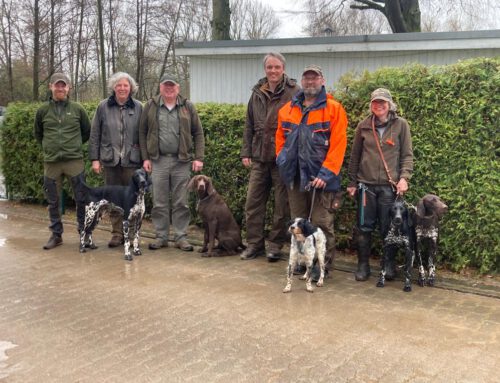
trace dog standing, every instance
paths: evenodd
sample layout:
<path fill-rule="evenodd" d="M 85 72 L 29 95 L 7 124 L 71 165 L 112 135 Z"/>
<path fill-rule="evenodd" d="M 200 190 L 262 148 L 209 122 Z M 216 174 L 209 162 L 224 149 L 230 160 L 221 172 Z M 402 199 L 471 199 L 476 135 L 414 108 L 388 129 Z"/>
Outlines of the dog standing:
<path fill-rule="evenodd" d="M 407 206 L 403 199 L 398 197 L 391 206 L 390 213 L 390 227 L 388 232 L 383 241 L 383 258 L 381 264 L 381 270 L 376 287 L 384 287 L 385 284 L 386 266 L 389 262 L 389 256 L 394 256 L 398 248 L 403 248 L 405 252 L 404 283 L 403 291 L 407 292 L 411 291 L 411 273 L 414 257 L 414 250 L 415 238 L 412 218 Z"/>
<path fill-rule="evenodd" d="M 222 198 L 216 191 L 210 178 L 204 175 L 196 175 L 190 181 L 188 185 L 188 190 L 196 192 L 198 197 L 197 211 L 203 222 L 205 230 L 203 247 L 199 251 L 203 257 L 208 257 L 224 255 L 235 255 L 241 249 L 246 249 L 242 242 L 241 233 L 240 229 L 229 208 Z M 219 241 L 217 247 L 215 245 L 215 240 Z M 222 252 L 213 251 L 217 249 Z"/>
<path fill-rule="evenodd" d="M 137 256 L 142 255 L 139 245 L 140 230 L 145 210 L 144 196 L 151 183 L 148 173 L 142 168 L 135 171 L 128 186 L 116 185 L 109 185 L 93 188 L 83 184 L 86 204 L 85 211 L 85 221 L 83 230 L 80 233 L 80 252 L 84 253 L 86 247 L 93 249 L 97 248 L 93 242 L 92 237 L 92 233 L 99 222 L 103 214 L 112 210 L 119 211 L 123 216 L 124 251 L 125 253 L 124 259 L 129 261 L 133 259 L 130 249 L 130 242 L 129 235 L 130 221 L 134 226 L 133 255 Z"/>
<path fill-rule="evenodd" d="M 425 272 L 422 260 L 422 249 L 427 244 L 428 254 L 427 260 L 428 270 L 428 275 L 427 284 L 434 287 L 435 277 L 435 269 L 434 262 L 436 258 L 439 229 L 439 222 L 449 208 L 438 196 L 431 194 L 427 194 L 419 200 L 416 207 L 415 220 L 416 244 L 416 251 L 419 261 L 419 273 L 418 282 L 420 286 L 424 286 L 426 281 Z"/>
<path fill-rule="evenodd" d="M 312 225 L 309 221 L 303 218 L 295 218 L 288 229 L 291 234 L 291 243 L 288 270 L 287 271 L 287 283 L 283 291 L 285 293 L 290 292 L 292 283 L 293 272 L 297 264 L 306 265 L 306 273 L 298 279 L 306 280 L 306 290 L 313 293 L 312 283 L 312 268 L 318 261 L 320 269 L 320 276 L 316 285 L 319 287 L 323 286 L 325 272 L 326 237 L 321 229 Z"/>

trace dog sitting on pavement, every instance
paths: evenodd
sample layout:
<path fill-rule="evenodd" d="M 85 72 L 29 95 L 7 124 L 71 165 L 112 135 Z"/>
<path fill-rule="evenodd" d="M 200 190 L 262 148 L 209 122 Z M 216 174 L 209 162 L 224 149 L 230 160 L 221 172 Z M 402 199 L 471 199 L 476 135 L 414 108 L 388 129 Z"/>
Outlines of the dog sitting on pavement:
<path fill-rule="evenodd" d="M 415 218 L 416 248 L 416 253 L 419 260 L 419 271 L 418 284 L 423 287 L 427 283 L 428 286 L 434 286 L 435 278 L 435 269 L 434 262 L 436 259 L 438 236 L 439 236 L 439 222 L 449 208 L 438 196 L 431 194 L 427 194 L 418 201 L 416 208 Z M 425 272 L 422 257 L 423 247 L 427 248 L 427 255 L 428 277 L 426 281 Z"/>
<path fill-rule="evenodd" d="M 188 190 L 195 192 L 198 196 L 197 211 L 203 222 L 205 230 L 203 247 L 199 251 L 203 257 L 208 257 L 226 255 L 235 255 L 238 251 L 247 248 L 243 245 L 242 241 L 240 228 L 226 203 L 214 188 L 211 180 L 208 176 L 202 175 L 196 175 L 190 181 L 188 185 Z M 214 244 L 217 239 L 217 246 Z"/>
<path fill-rule="evenodd" d="M 319 263 L 320 275 L 316 286 L 321 287 L 325 276 L 326 237 L 321 229 L 311 224 L 307 219 L 301 218 L 295 218 L 291 223 L 288 230 L 291 234 L 291 241 L 289 261 L 287 272 L 287 283 L 283 291 L 284 293 L 291 292 L 293 273 L 298 264 L 305 264 L 306 268 L 305 274 L 300 277 L 301 280 L 306 280 L 306 290 L 313 293 L 312 283 L 312 270 L 315 263 Z"/>
<path fill-rule="evenodd" d="M 85 195 L 85 221 L 83 230 L 80 233 L 80 244 L 79 249 L 81 253 L 86 252 L 86 248 L 94 249 L 98 247 L 93 242 L 92 233 L 102 217 L 104 213 L 108 213 L 113 210 L 120 212 L 123 216 L 123 227 L 125 260 L 131 261 L 133 257 L 130 251 L 130 241 L 129 234 L 130 224 L 132 221 L 134 230 L 133 249 L 133 255 L 137 256 L 142 255 L 139 245 L 140 231 L 145 210 L 145 206 L 144 197 L 151 184 L 150 178 L 147 172 L 142 168 L 135 171 L 128 186 L 116 185 L 109 185 L 93 188 L 83 183 L 83 192 Z"/>

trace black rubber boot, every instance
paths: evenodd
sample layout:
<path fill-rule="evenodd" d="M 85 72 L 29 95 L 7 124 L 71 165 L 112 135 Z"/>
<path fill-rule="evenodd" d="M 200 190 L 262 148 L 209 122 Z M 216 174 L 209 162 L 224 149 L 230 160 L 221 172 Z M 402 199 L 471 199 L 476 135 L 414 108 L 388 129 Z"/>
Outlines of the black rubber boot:
<path fill-rule="evenodd" d="M 371 251 L 371 233 L 358 232 L 358 265 L 357 270 L 355 273 L 355 281 L 366 281 L 369 277 L 371 273 L 370 271 L 369 258 Z"/>
<path fill-rule="evenodd" d="M 45 197 L 48 203 L 48 209 L 50 222 L 49 227 L 50 231 L 55 235 L 61 237 L 63 231 L 63 227 L 60 214 L 59 207 L 59 194 L 57 189 L 57 185 L 55 180 L 48 177 L 44 176 L 44 191 Z"/>
<path fill-rule="evenodd" d="M 83 172 L 76 176 L 71 177 L 71 181 L 76 207 L 77 218 L 78 230 L 79 233 L 84 229 L 85 219 L 86 190 L 85 181 L 85 173 Z"/>

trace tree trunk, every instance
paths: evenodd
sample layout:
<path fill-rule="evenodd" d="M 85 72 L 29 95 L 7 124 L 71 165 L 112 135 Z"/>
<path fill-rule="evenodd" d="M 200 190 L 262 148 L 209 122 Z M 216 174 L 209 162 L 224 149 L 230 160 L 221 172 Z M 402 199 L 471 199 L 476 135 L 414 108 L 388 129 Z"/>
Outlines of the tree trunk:
<path fill-rule="evenodd" d="M 114 29 L 113 20 L 114 22 L 113 13 L 112 0 L 109 0 L 109 17 L 110 35 L 111 53 L 111 57 L 112 73 L 116 73 L 116 68 L 115 49 L 114 33 Z"/>
<path fill-rule="evenodd" d="M 33 52 L 33 78 L 32 97 L 35 102 L 39 100 L 39 78 L 40 56 L 40 30 L 39 7 L 39 0 L 34 0 L 34 32 L 33 37 L 34 41 Z"/>
<path fill-rule="evenodd" d="M 50 77 L 55 71 L 55 0 L 51 0 L 50 3 L 51 8 L 50 9 L 50 30 L 49 51 L 49 61 L 48 76 Z"/>
<path fill-rule="evenodd" d="M 97 0 L 97 15 L 98 19 L 99 41 L 100 65 L 101 70 L 102 92 L 102 98 L 106 98 L 107 94 L 106 85 L 106 63 L 105 59 L 104 40 L 103 22 L 102 11 L 102 0 Z"/>
<path fill-rule="evenodd" d="M 230 11 L 229 0 L 212 0 L 213 9 L 212 30 L 212 40 L 230 40 Z"/>
<path fill-rule="evenodd" d="M 81 50 L 82 40 L 83 24 L 85 4 L 85 0 L 80 0 L 80 9 L 79 26 L 77 44 L 77 49 L 75 69 L 74 86 L 74 93 L 77 102 L 79 99 L 79 74 L 80 68 Z"/>
<path fill-rule="evenodd" d="M 420 23 L 420 17 L 419 0 L 386 0 L 385 8 L 386 12 L 385 14 L 394 33 L 417 32 L 421 32 Z"/>
<path fill-rule="evenodd" d="M 364 10 L 370 9 L 377 10 L 383 13 L 387 19 L 393 33 L 416 32 L 421 32 L 421 15 L 418 0 L 354 0 L 356 2 L 349 7 L 353 9 Z"/>

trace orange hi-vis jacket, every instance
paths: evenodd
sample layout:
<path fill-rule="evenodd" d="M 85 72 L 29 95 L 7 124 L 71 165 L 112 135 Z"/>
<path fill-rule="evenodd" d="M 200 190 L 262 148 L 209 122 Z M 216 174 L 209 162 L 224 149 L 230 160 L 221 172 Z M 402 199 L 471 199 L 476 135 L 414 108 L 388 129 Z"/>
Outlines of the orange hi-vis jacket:
<path fill-rule="evenodd" d="M 292 187 L 297 176 L 300 175 L 300 190 L 303 191 L 312 178 L 321 178 L 326 184 L 325 190 L 332 192 L 340 190 L 340 171 L 344 158 L 347 142 L 346 130 L 347 126 L 347 115 L 341 104 L 333 99 L 324 88 L 310 107 L 303 107 L 304 94 L 301 90 L 291 101 L 281 108 L 278 114 L 278 127 L 276 133 L 276 162 L 278 166 L 281 178 L 288 187 Z"/>

